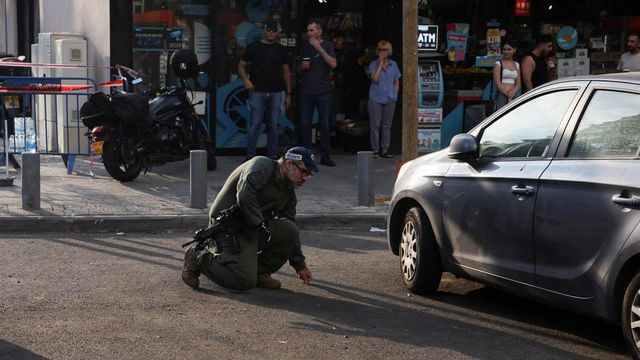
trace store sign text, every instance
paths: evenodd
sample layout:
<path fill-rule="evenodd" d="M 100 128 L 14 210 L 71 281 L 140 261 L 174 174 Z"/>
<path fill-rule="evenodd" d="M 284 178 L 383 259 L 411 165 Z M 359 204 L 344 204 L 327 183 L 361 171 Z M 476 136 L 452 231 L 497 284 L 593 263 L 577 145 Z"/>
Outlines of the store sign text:
<path fill-rule="evenodd" d="M 418 50 L 423 51 L 436 51 L 438 47 L 438 26 L 434 25 L 418 25 Z"/>

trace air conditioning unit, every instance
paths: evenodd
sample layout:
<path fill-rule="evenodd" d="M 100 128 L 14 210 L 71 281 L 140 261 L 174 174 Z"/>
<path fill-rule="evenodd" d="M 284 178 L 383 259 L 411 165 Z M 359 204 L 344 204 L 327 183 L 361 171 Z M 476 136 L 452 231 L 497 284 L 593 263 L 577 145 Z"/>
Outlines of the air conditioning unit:
<path fill-rule="evenodd" d="M 66 106 L 74 96 L 67 97 L 63 95 L 35 95 L 36 109 L 35 117 L 37 126 L 38 138 L 38 150 L 44 152 L 63 152 L 67 150 L 75 152 L 73 147 L 67 145 L 67 135 L 60 132 L 66 126 L 74 123 L 65 119 L 67 110 Z M 32 58 L 34 62 L 49 64 L 70 64 L 87 65 L 87 51 L 86 40 L 82 34 L 62 32 L 38 33 L 38 43 L 32 46 Z M 33 74 L 38 77 L 88 77 L 87 69 L 76 69 L 39 67 Z M 69 113 L 72 119 L 72 109 L 75 108 L 77 113 L 84 100 L 77 107 L 74 103 Z M 57 44 L 61 40 L 76 41 L 68 44 L 63 43 Z M 69 50 L 65 51 L 69 47 L 80 50 L 73 53 Z M 75 81 L 66 81 L 62 83 L 67 85 Z"/>
<path fill-rule="evenodd" d="M 89 145 L 88 138 L 83 134 L 88 130 L 82 123 L 80 117 L 80 108 L 88 100 L 88 95 L 79 95 L 82 94 L 87 94 L 87 90 L 80 90 L 69 93 L 69 95 L 58 95 L 56 100 L 58 144 L 59 151 L 64 153 L 79 154 L 88 154 Z M 55 56 L 55 64 L 67 64 L 85 66 L 87 65 L 87 42 L 83 39 L 70 38 L 66 39 L 57 39 L 54 46 Z M 55 68 L 55 77 L 68 78 L 88 78 L 88 71 L 86 67 L 80 68 Z M 87 85 L 89 81 L 85 80 L 63 80 L 62 85 Z"/>

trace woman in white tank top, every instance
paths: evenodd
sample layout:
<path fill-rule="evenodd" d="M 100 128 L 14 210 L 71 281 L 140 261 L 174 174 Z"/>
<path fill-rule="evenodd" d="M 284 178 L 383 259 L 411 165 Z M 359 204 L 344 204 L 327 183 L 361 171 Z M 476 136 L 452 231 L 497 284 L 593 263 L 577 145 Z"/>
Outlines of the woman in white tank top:
<path fill-rule="evenodd" d="M 505 105 L 516 97 L 521 86 L 520 68 L 519 63 L 512 59 L 517 49 L 513 40 L 503 40 L 502 53 L 503 57 L 501 61 L 497 61 L 493 68 L 493 80 L 496 86 L 495 111 Z"/>

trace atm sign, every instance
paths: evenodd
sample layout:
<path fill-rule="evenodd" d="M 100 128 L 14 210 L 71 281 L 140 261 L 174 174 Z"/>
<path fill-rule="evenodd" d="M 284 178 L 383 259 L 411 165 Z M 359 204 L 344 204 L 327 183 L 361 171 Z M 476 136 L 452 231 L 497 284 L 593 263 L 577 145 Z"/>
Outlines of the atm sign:
<path fill-rule="evenodd" d="M 418 25 L 418 47 L 417 45 L 419 51 L 437 51 L 438 45 L 438 25 Z"/>

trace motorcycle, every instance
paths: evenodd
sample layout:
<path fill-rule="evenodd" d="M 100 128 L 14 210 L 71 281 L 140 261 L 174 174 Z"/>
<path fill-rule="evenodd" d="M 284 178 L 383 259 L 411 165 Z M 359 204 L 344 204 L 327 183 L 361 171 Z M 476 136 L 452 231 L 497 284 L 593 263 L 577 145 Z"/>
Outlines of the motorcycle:
<path fill-rule="evenodd" d="M 213 143 L 202 118 L 196 113 L 195 106 L 203 102 L 192 103 L 185 89 L 190 90 L 187 79 L 197 75 L 197 60 L 193 52 L 186 50 L 179 50 L 171 57 L 171 64 L 175 74 L 180 80 L 182 87 L 171 86 L 156 92 L 147 90 L 144 94 L 120 92 L 109 96 L 101 92 L 93 93 L 81 109 L 81 120 L 90 130 L 87 134 L 93 154 L 102 155 L 103 165 L 110 176 L 121 182 L 133 181 L 144 168 L 145 172 L 153 166 L 188 159 L 192 150 L 205 150 L 207 154 L 207 170 L 214 170 L 217 166 Z M 123 77 L 123 71 L 133 78 L 132 84 L 139 84 L 142 80 L 134 70 L 118 65 L 118 73 Z"/>
<path fill-rule="evenodd" d="M 2 114 L 0 114 L 0 138 L 3 144 L 11 145 L 8 140 L 10 136 L 15 134 L 15 125 L 14 120 L 16 116 L 26 116 L 20 112 L 25 111 L 24 100 L 22 96 L 18 95 L 0 95 L 1 102 L 0 107 Z M 29 68 L 19 67 L 14 67 L 0 66 L 0 76 L 28 76 L 29 72 Z M 0 53 L 0 62 L 24 62 L 26 56 L 15 56 L 11 54 Z M 13 154 L 6 151 L 6 166 L 10 165 L 17 170 L 21 169 L 20 165 Z"/>

